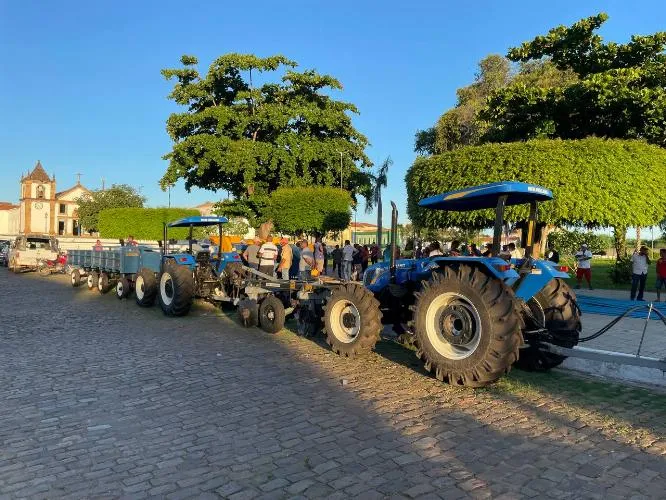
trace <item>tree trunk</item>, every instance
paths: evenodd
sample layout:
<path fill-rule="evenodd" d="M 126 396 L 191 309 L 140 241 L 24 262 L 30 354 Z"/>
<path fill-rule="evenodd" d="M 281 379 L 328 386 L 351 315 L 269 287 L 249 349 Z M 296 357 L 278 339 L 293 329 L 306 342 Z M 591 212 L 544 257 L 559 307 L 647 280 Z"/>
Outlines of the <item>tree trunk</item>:
<path fill-rule="evenodd" d="M 616 259 L 618 260 L 626 256 L 626 234 L 627 226 L 613 226 L 614 234 L 614 243 L 616 254 Z"/>
<path fill-rule="evenodd" d="M 536 241 L 534 247 L 535 254 L 535 258 L 539 258 L 545 256 L 547 252 L 547 243 L 548 235 L 552 233 L 555 230 L 556 226 L 548 224 L 542 224 L 540 230 L 536 230 L 539 235 L 539 240 L 537 245 Z"/>
<path fill-rule="evenodd" d="M 640 247 L 642 242 L 641 239 L 641 227 L 636 227 L 635 233 L 636 235 L 635 250 L 638 251 Z"/>
<path fill-rule="evenodd" d="M 382 244 L 381 241 L 383 232 L 382 229 L 382 207 L 381 192 L 377 201 L 377 237 L 376 244 L 381 248 Z"/>

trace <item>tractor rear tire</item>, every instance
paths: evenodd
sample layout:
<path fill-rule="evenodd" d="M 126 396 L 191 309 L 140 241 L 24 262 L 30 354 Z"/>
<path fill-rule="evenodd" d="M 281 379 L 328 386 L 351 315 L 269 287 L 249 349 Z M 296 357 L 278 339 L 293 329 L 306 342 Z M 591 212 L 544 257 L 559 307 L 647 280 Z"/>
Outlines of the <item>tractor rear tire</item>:
<path fill-rule="evenodd" d="M 242 299 L 238 304 L 237 310 L 240 323 L 246 328 L 253 327 L 257 326 L 259 322 L 258 319 L 259 315 L 257 301 L 250 299 Z"/>
<path fill-rule="evenodd" d="M 81 274 L 79 269 L 75 269 L 71 271 L 70 277 L 72 286 L 76 288 L 80 286 L 81 282 Z"/>
<path fill-rule="evenodd" d="M 426 371 L 433 373 L 437 379 L 458 386 L 482 387 L 495 382 L 508 371 L 517 358 L 521 341 L 520 318 L 515 309 L 515 297 L 512 291 L 500 280 L 473 266 L 460 265 L 456 268 L 446 267 L 440 272 L 434 272 L 429 282 L 424 282 L 422 291 L 418 293 L 414 311 L 414 327 L 416 355 L 423 360 Z"/>
<path fill-rule="evenodd" d="M 89 290 L 92 290 L 97 289 L 99 277 L 99 275 L 96 271 L 92 271 L 88 274 L 87 281 L 87 286 Z"/>
<path fill-rule="evenodd" d="M 164 314 L 168 316 L 184 316 L 188 314 L 193 302 L 194 292 L 194 281 L 191 270 L 188 267 L 170 263 L 166 265 L 159 281 L 159 292 L 158 297 L 161 308 Z"/>
<path fill-rule="evenodd" d="M 110 282 L 108 274 L 104 273 L 100 273 L 98 280 L 97 287 L 100 294 L 106 294 L 110 289 Z"/>
<path fill-rule="evenodd" d="M 578 344 L 581 328 L 580 310 L 577 305 L 575 293 L 567 283 L 559 278 L 550 281 L 528 304 L 538 322 L 538 327 L 546 328 L 553 337 L 553 344 L 563 347 L 572 348 Z M 567 357 L 562 355 L 542 351 L 536 345 L 520 349 L 519 359 L 516 364 L 518 368 L 528 371 L 547 371 L 560 365 Z"/>
<path fill-rule="evenodd" d="M 146 268 L 142 268 L 136 278 L 135 283 L 135 302 L 141 307 L 151 307 L 154 303 L 158 290 L 157 280 L 154 272 Z"/>
<path fill-rule="evenodd" d="M 370 352 L 375 346 L 380 337 L 382 328 L 380 304 L 369 290 L 360 285 L 352 283 L 345 283 L 334 290 L 326 303 L 324 310 L 324 319 L 327 342 L 335 353 L 348 357 Z"/>
<path fill-rule="evenodd" d="M 268 333 L 276 334 L 284 328 L 285 320 L 285 309 L 281 300 L 274 296 L 269 295 L 259 304 L 259 322 L 261 329 Z"/>
<path fill-rule="evenodd" d="M 117 281 L 115 289 L 117 298 L 121 300 L 128 297 L 131 292 L 131 287 L 130 283 L 128 279 L 123 277 Z"/>

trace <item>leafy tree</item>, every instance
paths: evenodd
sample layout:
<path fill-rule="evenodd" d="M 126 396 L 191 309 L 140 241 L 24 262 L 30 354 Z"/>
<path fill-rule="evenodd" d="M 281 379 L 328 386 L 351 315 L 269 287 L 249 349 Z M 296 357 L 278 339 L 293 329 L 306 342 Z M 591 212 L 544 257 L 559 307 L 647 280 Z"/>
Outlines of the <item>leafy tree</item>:
<path fill-rule="evenodd" d="M 578 78 L 552 87 L 529 85 L 520 81 L 496 91 L 480 116 L 492 124 L 487 139 L 500 142 L 522 140 L 538 137 L 574 139 L 595 136 L 611 138 L 641 138 L 661 146 L 666 146 L 666 31 L 646 36 L 633 35 L 628 44 L 606 43 L 596 32 L 609 17 L 604 13 L 575 22 L 571 27 L 558 26 L 547 33 L 508 51 L 509 60 L 533 64 L 547 57 L 558 70 L 574 73 Z"/>
<path fill-rule="evenodd" d="M 135 188 L 126 184 L 114 184 L 109 189 L 93 191 L 90 195 L 83 196 L 77 199 L 79 220 L 82 227 L 91 233 L 98 231 L 99 223 L 99 213 L 103 210 L 112 208 L 135 207 L 142 207 L 146 200 Z"/>
<path fill-rule="evenodd" d="M 353 104 L 333 99 L 331 92 L 342 89 L 341 83 L 332 76 L 319 74 L 312 70 L 295 72 L 296 63 L 280 55 L 265 58 L 234 53 L 224 55 L 215 60 L 205 75 L 200 75 L 195 56 L 181 57 L 183 68 L 162 70 L 164 78 L 177 81 L 169 97 L 186 110 L 172 115 L 167 119 L 167 130 L 174 143 L 172 151 L 165 156 L 170 165 L 161 180 L 162 188 L 183 178 L 187 189 L 198 187 L 213 190 L 223 189 L 231 193 L 235 199 L 225 204 L 226 213 L 245 217 L 254 222 L 266 208 L 266 196 L 280 187 L 327 186 L 339 185 L 338 158 L 341 150 L 353 160 L 347 167 L 345 187 L 354 197 L 358 194 L 369 195 L 370 179 L 364 170 L 373 165 L 365 153 L 368 140 L 352 126 L 350 115 L 359 113 Z M 271 81 L 270 75 L 279 72 L 284 74 L 279 81 Z M 262 84 L 256 85 L 253 78 L 262 72 Z"/>
<path fill-rule="evenodd" d="M 582 244 L 587 244 L 590 251 L 594 254 L 600 254 L 604 252 L 605 245 L 601 236 L 591 232 L 585 232 L 578 230 L 559 229 L 548 235 L 548 243 L 557 250 L 563 258 L 565 256 L 569 257 L 574 255 L 579 249 Z"/>
<path fill-rule="evenodd" d="M 496 92 L 509 86 L 519 84 L 527 87 L 550 88 L 578 79 L 571 70 L 560 70 L 548 59 L 521 63 L 512 69 L 511 63 L 507 58 L 497 55 L 489 55 L 480 61 L 479 70 L 473 83 L 457 90 L 457 103 L 455 107 L 445 112 L 438 120 L 434 127 L 416 132 L 415 139 L 415 152 L 425 156 L 451 150 L 468 145 L 476 145 L 484 142 L 490 124 L 481 115 L 489 98 Z"/>
<path fill-rule="evenodd" d="M 536 140 L 519 143 L 490 144 L 468 147 L 430 157 L 418 157 L 407 173 L 408 215 L 414 224 L 425 229 L 454 227 L 463 229 L 491 227 L 494 217 L 494 211 L 452 212 L 422 209 L 417 202 L 425 197 L 470 186 L 509 179 L 537 184 L 553 189 L 555 200 L 541 204 L 540 219 L 551 227 L 564 225 L 595 227 L 650 226 L 661 220 L 666 212 L 666 188 L 661 180 L 666 162 L 666 150 L 634 140 L 608 140 L 590 138 L 576 141 Z M 506 213 L 507 220 L 517 222 L 527 218 L 527 207 L 510 207 Z"/>
<path fill-rule="evenodd" d="M 383 215 L 382 198 L 381 193 L 383 188 L 387 187 L 387 179 L 388 171 L 393 162 L 389 156 L 384 161 L 375 175 L 371 175 L 372 183 L 372 189 L 370 197 L 366 198 L 366 213 L 371 212 L 375 207 L 377 211 L 377 226 L 376 241 L 380 242 L 382 234 L 382 219 Z"/>
<path fill-rule="evenodd" d="M 334 232 L 342 231 L 348 227 L 351 221 L 351 212 L 350 208 L 352 201 L 349 193 L 338 188 L 326 187 L 301 187 L 297 188 L 280 188 L 271 194 L 268 212 L 274 224 L 275 229 L 283 233 L 295 235 Z"/>

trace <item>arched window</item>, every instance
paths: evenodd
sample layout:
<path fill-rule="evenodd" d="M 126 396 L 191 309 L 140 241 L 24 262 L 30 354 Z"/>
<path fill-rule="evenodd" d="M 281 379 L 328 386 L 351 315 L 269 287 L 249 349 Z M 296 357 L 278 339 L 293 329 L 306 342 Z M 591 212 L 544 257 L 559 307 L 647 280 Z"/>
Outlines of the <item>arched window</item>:
<path fill-rule="evenodd" d="M 37 198 L 42 199 L 43 199 L 45 195 L 45 191 L 44 186 L 40 185 L 38 185 L 37 188 Z"/>

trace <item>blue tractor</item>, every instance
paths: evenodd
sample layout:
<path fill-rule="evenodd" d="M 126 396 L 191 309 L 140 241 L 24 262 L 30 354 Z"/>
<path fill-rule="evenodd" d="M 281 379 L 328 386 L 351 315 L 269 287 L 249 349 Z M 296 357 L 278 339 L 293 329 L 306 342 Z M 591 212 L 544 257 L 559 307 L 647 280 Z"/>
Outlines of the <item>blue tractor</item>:
<path fill-rule="evenodd" d="M 139 274 L 136 282 L 135 293 L 139 303 L 152 304 L 156 294 L 163 313 L 172 316 L 182 316 L 188 314 L 195 297 L 220 302 L 237 302 L 234 292 L 242 279 L 242 262 L 238 252 L 221 252 L 221 245 L 212 254 L 209 248 L 198 247 L 193 238 L 193 229 L 197 227 L 218 226 L 218 234 L 222 235 L 221 226 L 229 221 L 224 217 L 216 216 L 191 216 L 169 223 L 164 228 L 162 261 L 160 272 L 156 275 L 148 270 Z M 168 228 L 189 227 L 188 248 L 183 251 L 171 252 Z"/>
<path fill-rule="evenodd" d="M 564 280 L 569 277 L 565 269 L 551 262 L 537 259 L 532 255 L 537 224 L 538 204 L 552 199 L 552 191 L 539 186 L 516 182 L 499 182 L 446 193 L 420 200 L 419 205 L 424 208 L 457 211 L 495 209 L 495 221 L 491 257 L 453 256 L 436 256 L 428 258 L 395 260 L 395 237 L 397 226 L 397 211 L 393 202 L 391 260 L 368 267 L 364 277 L 364 284 L 379 301 L 385 323 L 391 323 L 414 343 L 417 356 L 424 362 L 425 368 L 440 380 L 455 385 L 481 387 L 496 381 L 515 364 L 533 370 L 547 370 L 561 363 L 565 358 L 540 348 L 544 343 L 572 347 L 577 344 L 581 327 L 579 311 L 574 293 Z M 505 206 L 529 204 L 524 257 L 507 260 L 499 257 L 504 218 Z"/>

